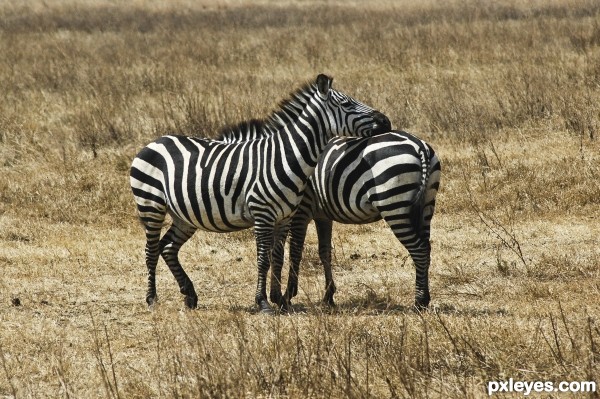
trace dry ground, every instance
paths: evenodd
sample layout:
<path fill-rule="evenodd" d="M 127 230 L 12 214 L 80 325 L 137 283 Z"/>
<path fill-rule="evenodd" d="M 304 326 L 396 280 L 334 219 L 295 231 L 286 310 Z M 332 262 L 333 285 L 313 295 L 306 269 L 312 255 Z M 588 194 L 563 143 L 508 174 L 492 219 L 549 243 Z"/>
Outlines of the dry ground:
<path fill-rule="evenodd" d="M 600 110 L 600 4 L 591 0 L 460 2 L 377 1 L 367 9 L 361 2 L 185 1 L 170 2 L 27 1 L 0 5 L 0 397 L 289 397 L 294 398 L 485 397 L 489 380 L 600 381 Z M 443 180 L 432 231 L 431 310 L 421 315 L 411 311 L 415 270 L 385 224 L 334 227 L 334 271 L 338 289 L 336 309 L 320 307 L 323 286 L 314 232 L 310 229 L 295 314 L 272 317 L 257 316 L 252 305 L 256 271 L 252 231 L 223 235 L 198 233 L 183 249 L 182 260 L 200 295 L 200 309 L 185 312 L 174 280 L 162 262 L 159 266 L 159 305 L 151 313 L 145 306 L 144 244 L 128 185 L 128 167 L 137 150 L 165 131 L 210 136 L 222 125 L 267 114 L 289 92 L 321 72 L 333 74 L 337 88 L 385 112 L 397 128 L 407 129 L 429 141 L 442 158 Z M 567 394 L 544 393 L 545 397 L 571 397 Z"/>

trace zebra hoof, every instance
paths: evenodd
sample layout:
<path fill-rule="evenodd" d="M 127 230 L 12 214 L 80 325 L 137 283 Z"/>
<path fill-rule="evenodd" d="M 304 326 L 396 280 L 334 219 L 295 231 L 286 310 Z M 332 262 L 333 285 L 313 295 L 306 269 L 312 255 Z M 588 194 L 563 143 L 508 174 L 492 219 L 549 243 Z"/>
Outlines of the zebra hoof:
<path fill-rule="evenodd" d="M 196 296 L 186 296 L 184 301 L 185 305 L 188 309 L 196 309 L 198 305 L 198 297 Z"/>
<path fill-rule="evenodd" d="M 271 293 L 269 298 L 272 303 L 277 305 L 281 309 L 284 305 L 285 300 L 284 300 L 283 296 L 279 293 Z"/>
<path fill-rule="evenodd" d="M 428 292 L 424 292 L 426 293 L 418 293 L 415 297 L 415 301 L 413 306 L 415 310 L 420 311 L 426 311 L 428 307 L 430 300 L 430 296 Z"/>
<path fill-rule="evenodd" d="M 270 306 L 266 300 L 261 300 L 259 304 L 258 303 L 259 309 L 259 313 L 267 315 L 273 315 L 276 313 L 275 312 L 271 306 Z"/>
<path fill-rule="evenodd" d="M 335 302 L 333 298 L 333 295 L 326 294 L 321 302 L 325 305 L 332 308 L 336 306 Z"/>
<path fill-rule="evenodd" d="M 146 302 L 148 306 L 149 310 L 152 310 L 158 302 L 158 298 L 155 294 L 154 296 L 147 296 L 146 298 Z"/>
<path fill-rule="evenodd" d="M 280 311 L 284 313 L 288 313 L 292 311 L 292 304 L 290 299 L 283 299 L 279 305 Z"/>
<path fill-rule="evenodd" d="M 285 293 L 284 296 L 286 298 L 292 298 L 298 295 L 298 287 L 297 283 L 289 283 Z"/>

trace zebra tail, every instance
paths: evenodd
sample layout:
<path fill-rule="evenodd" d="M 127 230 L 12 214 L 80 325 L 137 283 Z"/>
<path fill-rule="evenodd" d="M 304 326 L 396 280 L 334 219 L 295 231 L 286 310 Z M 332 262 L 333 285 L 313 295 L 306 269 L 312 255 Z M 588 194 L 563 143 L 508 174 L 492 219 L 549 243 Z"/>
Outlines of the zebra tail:
<path fill-rule="evenodd" d="M 428 150 L 423 146 L 419 146 L 419 154 L 421 161 L 422 170 L 420 184 L 419 188 L 413 199 L 411 208 L 409 212 L 410 221 L 418 236 L 418 237 L 422 237 L 422 233 L 424 222 L 424 211 L 427 186 L 430 175 L 430 159 Z"/>

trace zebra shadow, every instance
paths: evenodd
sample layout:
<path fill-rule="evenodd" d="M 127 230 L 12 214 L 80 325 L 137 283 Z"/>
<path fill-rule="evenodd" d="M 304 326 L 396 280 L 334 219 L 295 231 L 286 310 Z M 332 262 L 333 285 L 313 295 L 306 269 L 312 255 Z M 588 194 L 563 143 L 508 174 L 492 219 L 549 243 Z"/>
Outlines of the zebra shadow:
<path fill-rule="evenodd" d="M 314 302 L 306 303 L 302 302 L 294 303 L 288 311 L 289 314 L 311 314 L 342 315 L 350 316 L 357 315 L 368 315 L 375 316 L 397 314 L 406 314 L 414 312 L 414 307 L 396 303 L 389 298 L 379 297 L 370 293 L 365 297 L 355 297 L 341 301 L 337 301 L 335 305 L 331 306 L 322 302 Z"/>
<path fill-rule="evenodd" d="M 392 299 L 375 295 L 370 293 L 365 297 L 358 297 L 343 301 L 337 302 L 335 306 L 330 306 L 323 303 L 299 303 L 293 305 L 287 314 L 316 314 L 376 316 L 396 315 L 435 314 L 452 316 L 479 317 L 488 317 L 509 316 L 510 312 L 503 308 L 481 308 L 464 306 L 464 305 L 459 306 L 449 303 L 442 302 L 440 303 L 432 302 L 426 310 L 419 311 L 411 304 L 401 304 L 396 302 Z"/>
<path fill-rule="evenodd" d="M 290 316 L 303 315 L 379 315 L 395 313 L 396 314 L 411 312 L 411 307 L 402 305 L 392 304 L 384 304 L 383 302 L 375 304 L 362 301 L 351 301 L 337 304 L 332 306 L 322 303 L 312 303 L 299 302 L 292 304 L 287 310 L 278 309 L 273 304 L 273 315 Z M 257 306 L 244 306 L 232 305 L 228 307 L 228 311 L 234 313 L 244 313 L 252 315 L 261 314 Z"/>
<path fill-rule="evenodd" d="M 378 296 L 368 295 L 364 297 L 357 297 L 338 302 L 333 307 L 321 302 L 299 302 L 292 304 L 290 308 L 285 310 L 274 309 L 273 315 L 289 316 L 300 315 L 327 315 L 350 316 L 376 316 L 399 315 L 414 315 L 419 313 L 466 317 L 488 317 L 509 316 L 510 312 L 503 308 L 492 309 L 486 308 L 476 308 L 461 306 L 443 302 L 439 303 L 432 302 L 427 310 L 417 311 L 412 304 L 399 304 L 388 298 Z M 234 313 L 261 314 L 257 306 L 244 306 L 230 305 L 227 310 Z"/>

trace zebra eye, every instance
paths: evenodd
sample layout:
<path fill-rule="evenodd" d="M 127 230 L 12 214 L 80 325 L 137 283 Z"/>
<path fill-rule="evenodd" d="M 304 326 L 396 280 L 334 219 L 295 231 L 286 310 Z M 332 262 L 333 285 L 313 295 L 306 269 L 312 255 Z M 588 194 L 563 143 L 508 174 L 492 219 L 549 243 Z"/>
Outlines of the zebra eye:
<path fill-rule="evenodd" d="M 348 100 L 344 100 L 346 101 L 342 101 L 340 105 L 343 107 L 347 108 L 352 106 L 352 102 Z"/>

